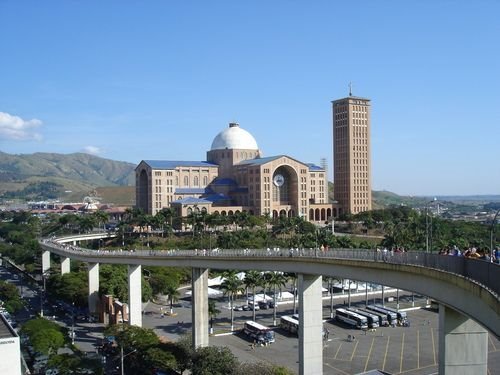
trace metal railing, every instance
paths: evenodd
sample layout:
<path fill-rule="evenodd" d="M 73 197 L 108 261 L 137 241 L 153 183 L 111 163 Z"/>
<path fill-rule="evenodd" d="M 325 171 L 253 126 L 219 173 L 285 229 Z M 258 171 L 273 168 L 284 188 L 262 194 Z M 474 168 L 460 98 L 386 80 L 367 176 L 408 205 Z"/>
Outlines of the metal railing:
<path fill-rule="evenodd" d="M 458 275 L 478 283 L 496 294 L 500 296 L 500 266 L 495 263 L 478 259 L 472 259 L 461 256 L 442 255 L 433 253 L 427 253 L 420 251 L 396 252 L 387 251 L 387 252 L 370 249 L 331 249 L 327 250 L 313 249 L 251 249 L 177 250 L 91 250 L 58 242 L 54 240 L 41 240 L 42 245 L 53 249 L 59 253 L 73 254 L 93 257 L 97 256 L 114 257 L 172 257 L 179 258 L 200 257 L 221 258 L 242 257 L 253 258 L 257 257 L 290 258 L 298 262 L 302 259 L 338 259 L 388 263 L 424 267 Z"/>

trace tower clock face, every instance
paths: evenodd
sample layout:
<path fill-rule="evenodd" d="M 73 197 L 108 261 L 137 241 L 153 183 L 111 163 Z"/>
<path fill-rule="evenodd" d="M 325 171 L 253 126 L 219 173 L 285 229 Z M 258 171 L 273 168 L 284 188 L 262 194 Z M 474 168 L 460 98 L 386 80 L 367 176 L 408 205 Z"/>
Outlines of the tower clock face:
<path fill-rule="evenodd" d="M 284 184 L 285 180 L 282 174 L 276 174 L 273 179 L 274 184 L 278 187 L 280 187 Z"/>

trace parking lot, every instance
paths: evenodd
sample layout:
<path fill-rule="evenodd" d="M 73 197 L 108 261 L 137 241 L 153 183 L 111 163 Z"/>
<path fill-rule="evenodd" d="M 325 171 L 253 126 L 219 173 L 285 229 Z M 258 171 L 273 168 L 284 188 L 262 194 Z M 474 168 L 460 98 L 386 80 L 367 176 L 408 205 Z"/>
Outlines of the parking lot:
<path fill-rule="evenodd" d="M 419 375 L 438 374 L 438 312 L 419 308 L 407 312 L 410 323 L 410 327 L 382 327 L 373 332 L 363 332 L 329 320 L 325 321 L 325 327 L 330 332 L 328 340 L 324 344 L 324 374 L 357 374 L 374 369 L 382 370 L 390 373 Z M 220 312 L 215 321 L 215 335 L 210 336 L 210 345 L 229 347 L 241 362 L 249 362 L 264 361 L 284 366 L 297 373 L 299 369 L 298 358 L 298 338 L 279 328 L 275 329 L 275 343 L 268 346 L 258 346 L 252 349 L 252 342 L 242 332 L 230 333 L 230 312 L 226 301 L 221 300 L 216 304 Z M 184 334 L 189 334 L 191 329 L 191 311 L 188 299 L 182 299 L 174 309 L 175 316 L 166 316 L 162 319 L 157 312 L 144 317 L 144 325 L 154 329 L 159 334 L 174 340 Z M 489 341 L 489 357 L 488 362 L 489 374 L 500 374 L 500 342 L 490 334 Z M 235 330 L 243 329 L 244 321 L 252 319 L 252 311 L 234 311 L 234 322 Z M 269 326 L 273 325 L 273 309 L 256 311 L 257 322 Z M 278 304 L 277 318 L 283 315 L 291 315 L 293 312 L 291 304 Z M 401 308 L 411 308 L 413 298 L 408 294 L 402 294 L 400 300 Z M 352 297 L 352 307 L 364 307 L 364 296 Z M 329 300 L 325 298 L 323 315 L 326 320 L 329 316 Z M 426 300 L 421 296 L 415 298 L 415 306 L 424 305 Z M 345 301 L 337 298 L 333 307 L 341 307 Z M 156 304 L 150 304 L 148 308 L 151 312 L 159 308 Z M 349 340 L 348 335 L 354 336 L 355 340 Z M 391 307 L 395 307 L 395 302 L 391 302 Z M 376 303 L 380 303 L 380 296 Z"/>
<path fill-rule="evenodd" d="M 374 332 L 364 332 L 329 321 L 324 323 L 330 333 L 329 338 L 324 345 L 324 374 L 358 374 L 373 369 L 377 369 L 396 374 L 438 374 L 438 313 L 423 309 L 408 312 L 411 323 L 410 327 L 385 327 L 379 328 Z M 239 359 L 243 362 L 265 361 L 285 366 L 298 374 L 298 338 L 291 335 L 277 327 L 276 331 L 276 342 L 269 346 L 252 348 L 251 343 L 243 334 L 210 337 L 210 344 L 218 346 L 228 346 Z M 500 342 L 490 334 L 489 345 L 489 374 L 498 374 L 500 367 Z M 349 340 L 348 335 L 355 336 L 354 340 Z M 266 325 L 266 319 L 260 322 Z"/>

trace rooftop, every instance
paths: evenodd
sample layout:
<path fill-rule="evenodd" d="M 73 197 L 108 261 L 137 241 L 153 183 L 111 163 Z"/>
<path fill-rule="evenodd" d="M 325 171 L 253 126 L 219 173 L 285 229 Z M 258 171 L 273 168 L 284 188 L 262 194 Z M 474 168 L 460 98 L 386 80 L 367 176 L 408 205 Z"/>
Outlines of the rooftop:
<path fill-rule="evenodd" d="M 218 167 L 218 165 L 213 163 L 202 161 L 182 161 L 160 160 L 142 160 L 147 164 L 154 169 L 161 169 L 172 170 L 178 167 Z"/>

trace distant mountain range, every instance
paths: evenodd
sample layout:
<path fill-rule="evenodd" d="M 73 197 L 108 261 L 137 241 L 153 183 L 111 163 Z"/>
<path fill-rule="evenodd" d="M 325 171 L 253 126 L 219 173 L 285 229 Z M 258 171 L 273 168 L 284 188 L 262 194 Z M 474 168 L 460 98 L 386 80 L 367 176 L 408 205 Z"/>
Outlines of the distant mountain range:
<path fill-rule="evenodd" d="M 45 189 L 51 190 L 53 195 L 58 195 L 66 200 L 77 200 L 93 191 L 96 187 L 131 186 L 135 184 L 134 164 L 106 159 L 83 153 L 64 154 L 48 153 L 40 153 L 13 155 L 0 152 L 0 197 L 6 198 L 20 196 L 29 199 L 36 199 L 36 195 Z"/>
<path fill-rule="evenodd" d="M 34 200 L 40 200 L 48 198 L 59 198 L 60 200 L 77 202 L 90 194 L 101 196 L 105 202 L 118 204 L 133 205 L 135 198 L 135 164 L 107 159 L 83 153 L 64 154 L 48 153 L 39 153 L 14 155 L 0 152 L 0 199 L 5 200 L 19 198 Z M 428 201 L 430 197 L 416 197 L 402 196 L 386 191 L 373 191 L 373 208 L 381 208 L 394 205 L 422 206 Z M 456 196 L 438 197 L 439 201 L 472 202 L 500 202 L 500 195 L 490 195 L 488 196 Z M 333 201 L 333 183 L 329 182 L 329 198 Z"/>

